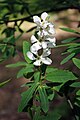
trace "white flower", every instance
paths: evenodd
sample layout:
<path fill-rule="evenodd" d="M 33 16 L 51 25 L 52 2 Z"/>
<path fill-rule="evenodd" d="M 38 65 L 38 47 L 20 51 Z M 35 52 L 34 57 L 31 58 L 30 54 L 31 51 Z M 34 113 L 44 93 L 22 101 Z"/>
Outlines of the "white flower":
<path fill-rule="evenodd" d="M 40 40 L 38 40 L 33 34 L 31 37 L 31 41 L 33 44 L 30 49 L 31 52 L 35 54 L 37 53 L 37 51 L 41 49 L 42 47 L 42 49 L 53 48 L 56 44 L 55 45 L 56 40 L 55 37 L 52 36 L 48 37 L 40 38 Z"/>
<path fill-rule="evenodd" d="M 52 61 L 50 58 L 46 57 L 40 56 L 40 58 L 36 60 L 33 64 L 36 66 L 39 66 L 43 63 L 47 65 L 49 65 L 53 62 Z"/>
<path fill-rule="evenodd" d="M 51 49 L 46 48 L 48 49 L 43 49 L 43 56 L 49 56 L 51 53 Z"/>
<path fill-rule="evenodd" d="M 33 54 L 29 51 L 28 50 L 27 55 L 29 58 L 29 59 L 33 60 L 37 60 L 36 59 Z"/>
<path fill-rule="evenodd" d="M 42 37 L 49 36 L 49 34 L 46 30 L 42 29 L 44 30 L 41 30 L 37 33 L 39 37 L 44 38 Z"/>
<path fill-rule="evenodd" d="M 33 21 L 38 25 L 42 24 L 41 23 L 41 21 L 40 17 L 36 16 L 33 16 Z"/>
<path fill-rule="evenodd" d="M 34 15 L 33 20 L 37 25 L 37 30 L 38 32 L 39 30 L 38 35 L 43 37 L 44 36 L 48 35 L 49 36 L 51 34 L 55 34 L 55 32 L 54 25 L 51 23 L 47 21 L 47 20 L 49 16 L 46 12 L 45 12 L 41 14 L 41 18 L 37 16 L 35 16 Z M 42 22 L 41 20 L 42 18 Z"/>
<path fill-rule="evenodd" d="M 44 21 L 45 22 L 48 17 L 48 14 L 45 12 L 41 14 L 41 17 L 40 19 L 40 17 L 36 16 L 33 16 L 33 21 L 38 25 L 42 26 L 42 24 L 41 19 Z"/>
<path fill-rule="evenodd" d="M 34 43 L 31 47 L 31 51 L 36 50 L 37 51 L 42 48 L 44 49 L 47 48 L 47 43 L 41 38 L 38 40 L 33 34 L 31 37 L 31 42 Z"/>
<path fill-rule="evenodd" d="M 50 65 L 52 62 L 52 60 L 46 56 L 49 56 L 51 54 L 50 50 L 46 49 L 45 49 L 40 57 L 38 54 L 38 52 L 34 55 L 33 53 L 29 51 L 28 53 L 27 51 L 27 57 L 28 55 L 29 59 L 34 60 L 33 64 L 36 66 L 39 66 L 43 63 L 47 65 Z M 36 56 L 36 57 L 35 58 L 35 56 Z"/>
<path fill-rule="evenodd" d="M 41 14 L 41 18 L 37 16 L 35 16 L 34 15 L 33 20 L 37 25 L 37 33 L 38 37 L 37 38 L 33 35 L 31 36 L 31 40 L 32 46 L 30 47 L 30 51 L 27 52 L 27 57 L 28 55 L 29 59 L 33 60 L 33 64 L 36 66 L 39 66 L 43 64 L 49 65 L 53 62 L 52 61 L 49 57 L 49 56 L 51 53 L 51 48 L 52 48 L 57 45 L 54 43 L 56 42 L 55 33 L 54 25 L 48 21 L 48 17 L 49 17 L 47 13 L 45 12 Z"/>
<path fill-rule="evenodd" d="M 37 54 L 38 50 L 42 48 L 42 46 L 40 44 L 36 43 L 34 44 L 30 47 L 30 51 L 35 54 Z"/>
<path fill-rule="evenodd" d="M 52 23 L 50 23 L 48 28 L 48 32 L 53 35 L 55 35 L 55 31 L 54 26 Z"/>
<path fill-rule="evenodd" d="M 33 34 L 31 37 L 31 43 L 34 43 L 38 41 L 37 39 Z"/>
<path fill-rule="evenodd" d="M 56 42 L 56 38 L 52 36 L 45 39 L 47 40 L 44 40 L 48 42 L 47 43 L 48 48 L 52 48 L 57 45 L 55 44 Z"/>
<path fill-rule="evenodd" d="M 41 19 L 44 21 L 50 16 L 45 12 L 41 14 Z"/>

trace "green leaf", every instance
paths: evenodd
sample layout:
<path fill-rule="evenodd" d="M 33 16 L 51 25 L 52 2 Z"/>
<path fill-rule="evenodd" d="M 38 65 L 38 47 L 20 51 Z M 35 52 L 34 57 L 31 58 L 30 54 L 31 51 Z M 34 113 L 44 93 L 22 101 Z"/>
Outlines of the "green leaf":
<path fill-rule="evenodd" d="M 3 52 L 1 53 L 4 53 L 7 47 L 7 45 L 5 43 L 4 45 L 1 51 Z"/>
<path fill-rule="evenodd" d="M 14 49 L 15 51 L 14 46 L 9 47 L 11 48 L 8 48 L 7 54 L 8 52 L 8 57 L 13 55 L 13 57 L 15 52 Z"/>
<path fill-rule="evenodd" d="M 21 66 L 26 66 L 28 64 L 25 62 L 17 62 L 17 63 L 6 65 L 6 67 L 13 67 L 13 68 Z"/>
<path fill-rule="evenodd" d="M 76 95 L 79 95 L 80 97 L 80 91 L 79 89 L 76 93 Z"/>
<path fill-rule="evenodd" d="M 53 100 L 54 96 L 54 93 L 50 94 L 49 94 L 48 98 L 49 100 Z"/>
<path fill-rule="evenodd" d="M 56 70 L 56 71 L 48 73 L 47 74 L 45 78 L 46 78 L 46 80 L 53 82 L 61 82 L 59 83 L 63 82 L 64 83 L 68 81 L 69 80 L 74 80 L 78 78 L 76 77 L 75 77 L 73 73 L 67 70 Z"/>
<path fill-rule="evenodd" d="M 57 48 L 62 47 L 66 47 L 64 46 L 68 47 L 67 46 L 70 48 L 76 47 L 80 46 L 80 44 L 78 43 L 67 43 L 69 44 L 65 44 L 54 46 Z"/>
<path fill-rule="evenodd" d="M 28 65 L 20 70 L 17 75 L 17 78 L 23 77 L 23 75 L 29 73 L 29 72 L 33 72 L 35 70 L 33 68 L 35 67 L 31 64 L 28 64 Z"/>
<path fill-rule="evenodd" d="M 31 81 L 26 83 L 20 86 L 22 87 L 26 87 L 27 86 L 28 87 L 33 86 L 31 85 L 35 83 L 32 81 Z"/>
<path fill-rule="evenodd" d="M 0 58 L 0 63 L 4 61 L 4 58 Z"/>
<path fill-rule="evenodd" d="M 27 57 L 27 53 L 30 49 L 30 43 L 26 41 L 24 41 L 23 44 L 23 51 L 24 57 L 27 62 L 27 63 L 31 63 L 32 61 Z"/>
<path fill-rule="evenodd" d="M 80 82 L 75 82 L 70 85 L 72 87 L 80 87 Z"/>
<path fill-rule="evenodd" d="M 57 68 L 49 67 L 47 67 L 46 72 L 46 73 L 55 72 L 53 71 L 57 70 Z"/>
<path fill-rule="evenodd" d="M 74 64 L 80 69 L 80 59 L 74 58 L 72 59 Z"/>
<path fill-rule="evenodd" d="M 39 82 L 40 78 L 40 72 L 35 72 L 34 74 L 34 78 L 35 82 Z"/>
<path fill-rule="evenodd" d="M 49 107 L 48 96 L 47 96 L 45 88 L 42 86 L 41 88 L 41 85 L 38 89 L 39 94 L 41 103 L 41 107 L 42 109 L 45 113 L 48 112 Z"/>
<path fill-rule="evenodd" d="M 10 40 L 14 38 L 14 35 L 11 35 L 11 36 L 3 39 L 4 42 L 6 43 L 10 41 Z"/>
<path fill-rule="evenodd" d="M 62 60 L 61 65 L 69 61 L 75 54 L 76 53 L 72 53 L 64 59 Z"/>
<path fill-rule="evenodd" d="M 74 37 L 73 38 L 69 38 L 62 41 L 62 43 L 68 43 L 73 41 L 77 39 Z"/>
<path fill-rule="evenodd" d="M 61 116 L 60 114 L 56 113 L 52 113 L 50 114 L 46 117 L 47 118 L 43 120 L 52 120 L 53 117 L 53 120 L 60 120 Z"/>
<path fill-rule="evenodd" d="M 22 112 L 22 111 L 27 105 L 30 100 L 33 96 L 33 92 L 34 94 L 36 87 L 37 89 L 38 84 L 37 83 L 33 83 L 35 84 L 31 84 L 33 85 L 26 91 L 21 94 L 22 98 L 20 104 L 18 108 L 18 112 Z"/>
<path fill-rule="evenodd" d="M 0 83 L 0 87 L 1 87 L 8 83 L 8 81 L 9 83 L 11 79 L 7 80 L 3 82 Z"/>
<path fill-rule="evenodd" d="M 40 115 L 41 117 L 40 112 L 40 107 L 37 107 L 37 111 L 36 109 L 35 113 L 33 117 L 33 120 L 40 120 Z"/>
<path fill-rule="evenodd" d="M 57 110 L 52 110 L 54 111 L 50 111 L 47 116 L 44 116 L 42 115 L 39 120 L 60 120 L 61 116 L 61 114 L 59 114 Z"/>
<path fill-rule="evenodd" d="M 80 47 L 75 47 L 77 48 L 70 48 L 66 51 L 70 52 L 79 53 L 80 51 Z"/>
<path fill-rule="evenodd" d="M 80 33 L 75 30 L 68 28 L 60 28 L 60 29 L 65 31 L 68 32 L 79 34 L 80 34 Z"/>

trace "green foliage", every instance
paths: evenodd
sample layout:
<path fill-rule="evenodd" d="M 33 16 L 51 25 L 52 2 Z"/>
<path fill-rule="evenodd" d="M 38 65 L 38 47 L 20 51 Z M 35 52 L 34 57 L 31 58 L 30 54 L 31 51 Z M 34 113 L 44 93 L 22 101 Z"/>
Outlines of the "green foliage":
<path fill-rule="evenodd" d="M 6 65 L 6 67 L 10 67 L 14 68 L 22 66 L 27 66 L 27 63 L 25 62 L 17 62 L 17 63 Z"/>
<path fill-rule="evenodd" d="M 62 43 L 67 43 L 72 42 L 76 40 L 76 37 L 72 37 L 74 38 L 69 38 L 62 41 Z"/>
<path fill-rule="evenodd" d="M 80 37 L 75 37 L 77 38 L 70 38 L 62 41 L 62 43 L 67 43 L 69 44 L 65 44 L 61 46 L 68 46 L 65 52 L 63 53 L 62 54 L 62 55 L 66 54 L 70 54 L 68 56 L 64 58 L 61 62 L 61 64 L 63 64 L 67 62 L 72 59 L 72 58 L 80 53 L 80 43 L 76 42 L 80 39 Z M 75 30 L 68 28 L 60 28 L 63 30 L 69 32 L 75 33 L 80 35 L 80 33 Z M 72 43 L 73 42 L 75 43 Z"/>
<path fill-rule="evenodd" d="M 38 71 L 39 72 L 35 72 L 34 75 L 34 80 L 35 82 L 39 82 L 40 78 L 40 72 Z"/>
<path fill-rule="evenodd" d="M 73 57 L 75 56 L 75 53 L 71 53 L 71 54 L 61 61 L 61 65 L 67 62 Z"/>
<path fill-rule="evenodd" d="M 68 32 L 79 34 L 80 34 L 80 32 L 78 32 L 75 30 L 68 28 L 60 28 L 60 29 L 65 31 Z"/>
<path fill-rule="evenodd" d="M 72 72 L 71 72 L 67 70 L 55 70 L 55 71 L 48 73 L 47 72 L 46 79 L 47 80 L 53 82 L 63 82 L 64 83 L 70 80 L 74 80 L 77 79 Z"/>
<path fill-rule="evenodd" d="M 80 70 L 80 59 L 74 58 L 73 57 L 73 62 Z"/>
<path fill-rule="evenodd" d="M 75 83 L 71 84 L 72 87 L 80 87 L 80 82 L 73 82 Z"/>
<path fill-rule="evenodd" d="M 20 70 L 17 74 L 17 78 L 23 77 L 23 76 L 28 74 L 29 73 L 33 72 L 34 70 L 33 71 L 33 66 L 34 65 L 30 64 Z"/>
<path fill-rule="evenodd" d="M 16 0 L 12 1 L 8 0 L 1 0 L 0 3 L 0 12 L 1 10 L 0 19 L 1 17 L 0 21 L 1 25 L 3 23 L 7 23 L 5 22 L 10 21 L 14 19 L 15 19 L 15 23 L 18 28 L 20 28 L 20 27 L 16 22 L 16 18 L 18 19 L 22 18 L 26 16 L 28 17 L 27 20 L 31 21 L 30 15 L 40 13 L 44 11 L 51 11 L 49 10 L 53 11 L 57 11 L 62 10 L 66 8 L 68 8 L 72 6 L 76 8 L 76 6 L 77 8 L 80 4 L 79 0 L 77 0 L 73 2 L 66 0 L 65 1 L 64 3 L 64 0 L 58 1 L 60 0 L 53 0 L 55 1 L 51 0 L 47 0 L 45 4 L 45 0 L 44 1 L 42 0 L 38 1 L 40 0 Z M 23 20 L 20 22 L 20 26 L 24 21 L 26 19 L 21 19 Z M 56 7 L 53 7 L 54 6 Z"/>
<path fill-rule="evenodd" d="M 39 120 L 40 118 L 40 107 L 38 107 L 37 106 L 36 111 L 33 117 L 33 120 Z"/>
<path fill-rule="evenodd" d="M 80 84 L 79 75 L 77 75 L 78 77 L 78 81 L 73 81 L 75 82 L 70 83 L 70 81 L 69 81 L 61 87 L 62 89 L 62 93 L 64 89 L 65 96 L 66 95 L 67 97 L 69 93 L 70 95 L 72 91 L 75 96 L 73 99 L 74 99 L 72 104 L 70 101 L 70 105 L 71 104 L 73 110 L 75 113 L 75 119 L 79 119 L 78 120 L 80 119 L 80 111 L 79 113 L 80 109 Z M 70 55 L 69 54 L 66 58 L 65 57 L 61 63 L 62 64 L 63 64 L 67 62 L 68 62 L 71 58 L 73 62 L 80 70 L 80 59 L 78 58 L 76 58 L 76 54 L 79 58 L 80 52 L 80 37 L 75 37 L 77 38 L 70 38 L 62 41 L 62 43 L 69 43 L 67 44 L 62 45 L 64 46 L 68 46 L 65 52 L 61 54 L 64 54 L 62 55 L 69 53 Z M 77 31 L 69 28 L 60 28 L 63 30 L 68 32 L 75 33 L 79 35 L 80 35 L 80 32 Z M 75 59 L 74 57 L 75 55 Z M 72 43 L 73 42 L 75 43 Z"/>
<path fill-rule="evenodd" d="M 31 87 L 26 91 L 21 94 L 22 97 L 21 102 L 18 109 L 19 112 L 23 112 L 21 111 L 26 107 L 28 103 L 31 99 L 33 96 L 33 94 L 36 89 L 38 85 L 38 83 L 33 83 Z"/>
<path fill-rule="evenodd" d="M 41 103 L 41 107 L 42 109 L 45 113 L 48 112 L 49 106 L 48 98 L 46 92 L 44 85 L 42 88 L 41 85 L 38 89 L 39 94 Z"/>
<path fill-rule="evenodd" d="M 47 66 L 46 73 L 50 73 L 55 71 L 59 69 L 58 68 L 48 67 Z"/>
<path fill-rule="evenodd" d="M 31 61 L 27 56 L 27 52 L 29 51 L 30 47 L 30 43 L 26 41 L 24 41 L 23 44 L 23 51 L 24 57 L 27 62 L 27 63 L 31 63 Z"/>
<path fill-rule="evenodd" d="M 54 112 L 51 112 L 46 116 L 39 117 L 41 118 L 38 120 L 42 120 L 40 119 L 45 120 L 58 120 L 62 117 L 61 116 L 58 112 L 57 114 L 57 111 L 52 111 Z"/>

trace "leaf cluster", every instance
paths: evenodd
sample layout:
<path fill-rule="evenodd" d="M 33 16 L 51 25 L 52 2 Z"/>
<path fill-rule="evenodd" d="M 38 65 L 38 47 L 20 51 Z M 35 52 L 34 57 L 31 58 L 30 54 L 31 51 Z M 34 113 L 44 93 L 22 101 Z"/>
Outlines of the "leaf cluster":
<path fill-rule="evenodd" d="M 17 67 L 21 66 L 22 67 L 18 73 L 17 74 L 17 78 L 22 77 L 26 77 L 24 78 L 29 79 L 29 82 L 27 82 L 20 87 L 25 87 L 28 89 L 22 93 L 21 94 L 21 101 L 18 110 L 20 112 L 24 111 L 29 113 L 32 119 L 35 120 L 45 119 L 46 120 L 50 120 L 51 116 L 52 117 L 56 120 L 57 120 L 63 117 L 65 115 L 62 113 L 57 113 L 55 110 L 54 115 L 52 110 L 52 112 L 48 112 L 50 111 L 50 105 L 51 101 L 54 101 L 56 94 L 56 93 L 61 96 L 67 96 L 66 91 L 62 89 L 68 87 L 73 83 L 74 83 L 77 78 L 71 71 L 58 69 L 58 68 L 49 67 L 43 64 L 42 65 L 41 67 L 36 67 L 33 65 L 33 61 L 29 60 L 27 57 L 26 53 L 30 48 L 30 43 L 29 43 L 26 41 L 24 41 L 23 44 L 23 53 L 25 60 L 25 62 L 18 62 L 14 64 L 10 64 L 6 66 L 9 67 Z M 38 115 L 38 119 L 37 117 Z M 64 87 L 65 86 L 67 87 Z"/>

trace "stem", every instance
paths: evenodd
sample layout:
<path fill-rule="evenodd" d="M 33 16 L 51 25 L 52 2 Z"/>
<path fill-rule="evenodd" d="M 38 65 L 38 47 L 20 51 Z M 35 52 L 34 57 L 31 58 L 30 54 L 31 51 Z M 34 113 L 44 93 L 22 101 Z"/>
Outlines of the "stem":
<path fill-rule="evenodd" d="M 32 120 L 33 120 L 33 116 L 32 111 L 29 107 L 28 112 L 31 119 Z"/>
<path fill-rule="evenodd" d="M 41 85 L 42 82 L 41 77 L 42 74 L 41 67 L 39 67 L 38 71 L 40 71 L 39 81 Z"/>
<path fill-rule="evenodd" d="M 68 97 L 67 101 L 70 107 L 75 120 L 77 120 L 75 113 L 75 111 L 72 103 L 70 99 Z"/>
<path fill-rule="evenodd" d="M 52 11 L 58 12 L 64 10 L 71 9 L 75 9 L 79 10 L 79 6 L 63 6 L 65 7 L 57 8 L 55 7 L 49 10 L 46 10 L 46 12 L 54 12 Z M 27 21 L 32 17 L 36 15 L 39 15 L 37 16 L 42 15 L 40 14 L 44 12 L 45 11 L 42 12 L 28 16 L 28 17 L 21 18 L 14 20 L 8 20 L 4 21 L 2 20 L 0 24 L 4 24 L 6 22 L 13 22 L 24 21 L 28 20 Z"/>

